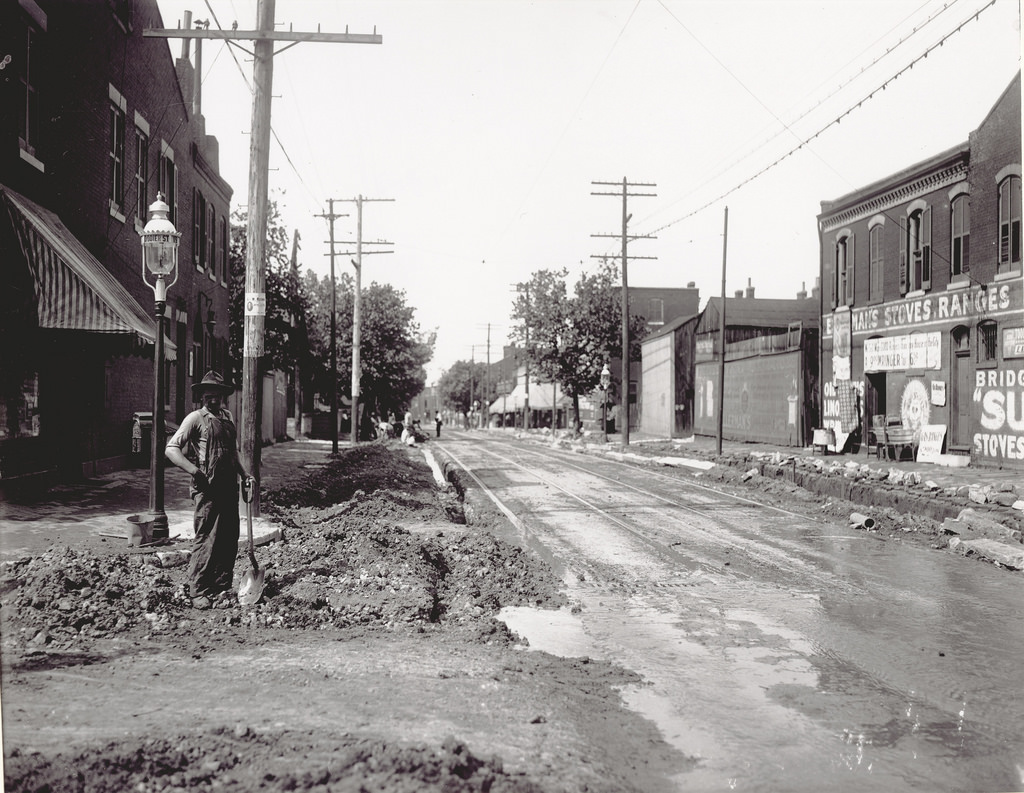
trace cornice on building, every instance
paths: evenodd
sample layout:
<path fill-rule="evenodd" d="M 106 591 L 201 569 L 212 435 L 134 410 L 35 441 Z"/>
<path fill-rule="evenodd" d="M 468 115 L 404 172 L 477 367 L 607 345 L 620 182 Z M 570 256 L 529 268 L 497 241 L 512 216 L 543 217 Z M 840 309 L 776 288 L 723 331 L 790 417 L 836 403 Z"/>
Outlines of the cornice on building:
<path fill-rule="evenodd" d="M 893 208 L 964 180 L 968 171 L 967 149 L 958 147 L 958 158 L 944 167 L 919 176 L 910 180 L 846 207 L 837 212 L 819 214 L 819 229 L 824 232 L 829 232 L 855 221 L 863 219 Z M 823 202 L 823 206 L 827 204 L 834 205 L 841 202 Z M 886 184 L 892 184 L 894 180 L 887 180 Z"/>

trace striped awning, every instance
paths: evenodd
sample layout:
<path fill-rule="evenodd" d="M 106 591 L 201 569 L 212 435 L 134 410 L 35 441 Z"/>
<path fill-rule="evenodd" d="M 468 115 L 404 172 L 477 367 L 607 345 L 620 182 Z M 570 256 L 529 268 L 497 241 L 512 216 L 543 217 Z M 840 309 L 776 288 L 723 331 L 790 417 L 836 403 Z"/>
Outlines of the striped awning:
<path fill-rule="evenodd" d="M 155 321 L 128 291 L 64 225 L 57 215 L 1 184 L 0 191 L 12 222 L 24 256 L 30 267 L 33 276 L 39 327 L 116 334 L 133 334 L 148 345 L 155 342 Z M 164 341 L 165 359 L 176 360 L 176 346 L 165 336 Z"/>

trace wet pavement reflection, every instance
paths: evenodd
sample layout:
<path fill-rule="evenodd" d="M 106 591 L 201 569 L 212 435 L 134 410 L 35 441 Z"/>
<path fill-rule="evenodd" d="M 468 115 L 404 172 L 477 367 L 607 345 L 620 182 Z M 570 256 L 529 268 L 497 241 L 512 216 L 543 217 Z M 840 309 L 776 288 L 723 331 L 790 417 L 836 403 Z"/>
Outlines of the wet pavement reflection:
<path fill-rule="evenodd" d="M 631 535 L 581 513 L 574 523 L 567 505 L 548 499 L 541 512 L 532 512 L 528 498 L 519 502 L 524 516 L 545 528 L 538 536 L 563 561 L 572 609 L 554 614 L 523 609 L 505 610 L 506 622 L 536 650 L 609 659 L 640 673 L 647 683 L 623 693 L 627 703 L 655 721 L 667 741 L 700 763 L 677 778 L 679 789 L 775 791 L 1024 790 L 1024 701 L 1019 695 L 1019 671 L 1024 652 L 1024 588 L 1019 574 L 951 555 L 873 537 L 846 527 L 720 505 L 707 520 L 668 514 L 672 506 L 638 507 L 632 494 L 638 527 Z M 636 539 L 660 532 L 673 553 L 691 560 L 685 565 Z"/>

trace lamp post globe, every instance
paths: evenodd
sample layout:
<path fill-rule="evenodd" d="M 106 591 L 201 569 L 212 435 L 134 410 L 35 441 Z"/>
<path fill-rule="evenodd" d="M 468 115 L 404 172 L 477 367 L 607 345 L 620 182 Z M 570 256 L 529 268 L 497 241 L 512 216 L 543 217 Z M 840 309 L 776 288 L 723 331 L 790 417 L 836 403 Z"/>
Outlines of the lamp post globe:
<path fill-rule="evenodd" d="M 606 362 L 600 374 L 600 385 L 602 392 L 602 418 L 601 431 L 602 442 L 607 443 L 607 394 L 611 381 L 611 373 Z"/>
<path fill-rule="evenodd" d="M 164 509 L 163 446 L 165 432 L 164 403 L 165 382 L 164 373 L 164 319 L 167 289 L 176 282 L 178 274 L 178 249 L 181 236 L 169 218 L 169 207 L 160 193 L 149 208 L 149 219 L 141 233 L 143 256 L 142 276 L 145 283 L 153 290 L 155 303 L 154 378 L 152 435 L 150 470 L 150 510 L 152 522 L 152 539 L 156 541 L 166 539 L 169 534 L 167 517 Z"/>

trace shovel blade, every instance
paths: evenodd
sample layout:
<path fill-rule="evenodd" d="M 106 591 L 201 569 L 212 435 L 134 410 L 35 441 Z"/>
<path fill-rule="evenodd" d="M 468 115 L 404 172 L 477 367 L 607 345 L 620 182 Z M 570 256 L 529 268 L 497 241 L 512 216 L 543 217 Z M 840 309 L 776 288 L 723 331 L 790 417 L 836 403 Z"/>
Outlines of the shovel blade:
<path fill-rule="evenodd" d="M 264 587 L 264 580 L 265 574 L 263 570 L 249 570 L 244 574 L 239 586 L 238 593 L 238 599 L 241 605 L 254 605 L 259 601 L 262 595 Z"/>

